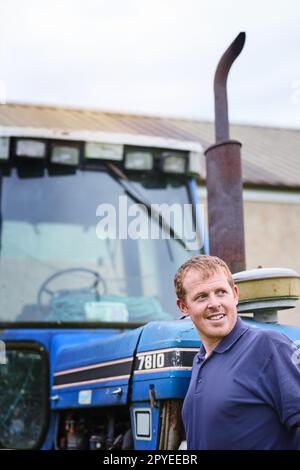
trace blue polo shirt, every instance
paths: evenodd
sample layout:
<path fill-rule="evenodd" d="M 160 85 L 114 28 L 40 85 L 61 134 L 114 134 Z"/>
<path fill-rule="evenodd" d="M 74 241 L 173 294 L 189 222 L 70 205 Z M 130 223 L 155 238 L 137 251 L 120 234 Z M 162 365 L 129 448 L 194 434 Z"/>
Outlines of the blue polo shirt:
<path fill-rule="evenodd" d="M 223 339 L 205 361 L 205 350 L 202 344 L 199 352 L 194 358 L 191 381 L 183 406 L 182 415 L 187 437 L 187 448 L 191 450 L 211 450 L 218 449 L 235 450 L 268 449 L 288 450 L 300 448 L 300 429 L 295 426 L 300 420 L 300 367 L 293 362 L 292 358 L 294 351 L 291 341 L 285 336 L 272 330 L 265 330 L 249 327 L 239 317 L 235 326 L 228 336 Z"/>

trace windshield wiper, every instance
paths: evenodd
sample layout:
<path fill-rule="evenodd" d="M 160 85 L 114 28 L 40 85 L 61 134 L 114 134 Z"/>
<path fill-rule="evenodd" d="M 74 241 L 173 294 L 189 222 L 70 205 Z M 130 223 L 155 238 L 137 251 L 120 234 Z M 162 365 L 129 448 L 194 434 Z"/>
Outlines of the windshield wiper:
<path fill-rule="evenodd" d="M 117 167 L 112 163 L 107 162 L 106 165 L 116 177 L 117 182 L 120 184 L 125 191 L 135 202 L 144 206 L 149 216 L 153 218 L 157 221 L 160 227 L 175 240 L 185 249 L 187 250 L 187 247 L 185 243 L 182 239 L 177 233 L 163 217 L 161 213 L 152 205 L 150 201 L 146 199 L 144 195 L 136 188 L 132 184 L 129 178 Z M 170 257 L 172 257 L 171 251 L 169 246 Z M 169 240 L 165 239 L 167 242 Z"/>

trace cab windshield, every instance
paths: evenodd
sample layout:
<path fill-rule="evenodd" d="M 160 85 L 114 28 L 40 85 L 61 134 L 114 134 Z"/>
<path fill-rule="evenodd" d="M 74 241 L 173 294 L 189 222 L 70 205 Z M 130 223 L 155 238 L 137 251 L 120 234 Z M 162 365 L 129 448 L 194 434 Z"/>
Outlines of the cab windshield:
<path fill-rule="evenodd" d="M 21 322 L 102 322 L 143 323 L 154 320 L 175 319 L 179 317 L 173 290 L 173 277 L 177 267 L 196 252 L 187 250 L 182 242 L 166 235 L 166 227 L 144 210 L 140 210 L 139 197 L 134 198 L 109 171 L 97 171 L 90 169 L 77 169 L 72 172 L 50 173 L 46 167 L 41 174 L 20 174 L 16 168 L 12 168 L 8 175 L 2 177 L 1 202 L 0 303 L 0 323 Z M 179 204 L 182 208 L 190 202 L 186 179 L 164 175 L 152 176 L 129 182 L 134 192 L 152 204 Z"/>

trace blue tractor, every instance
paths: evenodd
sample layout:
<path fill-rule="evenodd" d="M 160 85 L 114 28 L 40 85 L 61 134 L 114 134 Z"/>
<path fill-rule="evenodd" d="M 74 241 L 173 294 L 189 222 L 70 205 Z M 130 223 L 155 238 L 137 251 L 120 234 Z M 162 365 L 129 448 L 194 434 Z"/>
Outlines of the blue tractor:
<path fill-rule="evenodd" d="M 62 133 L 15 127 L 0 138 L 1 203 L 0 302 L 0 447 L 14 449 L 183 449 L 185 438 L 181 420 L 181 406 L 189 384 L 193 358 L 201 343 L 191 320 L 179 318 L 173 286 L 173 277 L 178 267 L 195 253 L 208 252 L 208 244 L 198 200 L 195 174 L 202 146 L 194 142 L 181 143 L 159 139 L 115 141 L 72 133 L 67 136 Z M 227 121 L 226 79 L 231 64 L 242 48 L 245 37 L 241 34 L 221 58 L 215 79 L 217 143 L 206 151 L 210 253 L 224 258 L 236 274 L 241 294 L 240 313 L 248 315 L 248 321 L 260 328 L 275 328 L 295 340 L 295 354 L 300 329 L 276 324 L 276 311 L 294 306 L 299 291 L 297 274 L 285 269 L 245 271 L 242 211 L 242 189 L 240 172 L 239 143 L 229 140 Z M 221 234 L 217 224 L 228 228 Z"/>

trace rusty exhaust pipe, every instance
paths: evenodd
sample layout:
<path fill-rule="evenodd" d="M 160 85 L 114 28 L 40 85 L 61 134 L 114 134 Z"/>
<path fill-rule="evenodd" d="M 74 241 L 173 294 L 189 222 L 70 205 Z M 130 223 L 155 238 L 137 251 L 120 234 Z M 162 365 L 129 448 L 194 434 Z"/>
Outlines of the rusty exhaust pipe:
<path fill-rule="evenodd" d="M 246 35 L 243 31 L 236 38 L 222 56 L 216 69 L 214 81 L 215 109 L 215 125 L 216 143 L 208 148 L 205 152 L 206 158 L 208 205 L 208 214 L 209 236 L 210 254 L 220 257 L 226 261 L 232 272 L 238 272 L 245 269 L 245 254 L 244 231 L 242 186 L 240 142 L 230 139 L 229 132 L 227 93 L 226 85 L 228 74 L 233 63 L 243 49 Z"/>

